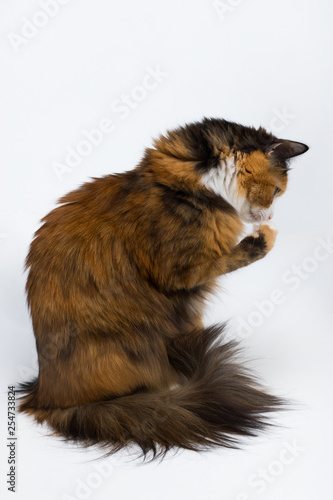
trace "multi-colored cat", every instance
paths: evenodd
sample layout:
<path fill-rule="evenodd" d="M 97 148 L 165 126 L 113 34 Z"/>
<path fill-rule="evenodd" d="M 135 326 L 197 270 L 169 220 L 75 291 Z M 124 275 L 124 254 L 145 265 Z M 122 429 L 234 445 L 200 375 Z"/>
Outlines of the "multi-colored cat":
<path fill-rule="evenodd" d="M 279 139 L 264 130 L 246 127 L 219 119 L 205 119 L 169 132 L 154 142 L 154 147 L 147 150 L 138 167 L 131 171 L 95 179 L 60 199 L 60 205 L 46 216 L 32 243 L 26 263 L 29 273 L 26 287 L 39 358 L 39 376 L 34 380 L 21 386 L 26 395 L 22 398 L 21 410 L 52 427 L 56 434 L 88 445 L 100 442 L 110 453 L 132 443 L 139 445 L 144 453 L 162 454 L 171 448 L 201 449 L 213 445 L 233 446 L 239 435 L 253 435 L 266 424 L 265 414 L 278 408 L 282 401 L 265 392 L 234 359 L 236 344 L 217 341 L 224 326 L 204 327 L 201 319 L 205 297 L 213 290 L 217 278 L 264 257 L 273 247 L 277 233 L 266 222 L 272 215 L 275 202 L 286 190 L 289 159 L 307 151 L 308 147 L 302 143 Z M 244 222 L 253 222 L 260 228 L 240 241 Z"/>

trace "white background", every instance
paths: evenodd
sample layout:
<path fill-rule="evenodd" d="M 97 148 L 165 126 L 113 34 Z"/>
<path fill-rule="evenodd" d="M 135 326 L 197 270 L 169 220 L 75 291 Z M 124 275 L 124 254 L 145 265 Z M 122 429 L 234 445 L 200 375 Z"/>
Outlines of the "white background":
<path fill-rule="evenodd" d="M 80 451 L 46 435 L 46 430 L 35 425 L 29 417 L 18 416 L 17 469 L 17 499 L 166 499 L 257 500 L 329 498 L 331 491 L 332 445 L 332 295 L 333 247 L 324 248 L 320 242 L 332 237 L 331 93 L 332 85 L 332 3 L 328 0 L 224 0 L 217 9 L 212 0 L 176 1 L 128 0 L 124 2 L 76 0 L 63 1 L 47 16 L 36 0 L 2 1 L 0 9 L 1 113 L 0 153 L 1 157 L 1 212 L 0 235 L 1 273 L 1 440 L 0 459 L 2 499 L 15 497 L 6 491 L 7 455 L 7 386 L 32 377 L 36 372 L 35 346 L 29 316 L 25 305 L 23 265 L 28 246 L 42 216 L 55 206 L 56 199 L 90 178 L 134 168 L 152 138 L 167 129 L 206 116 L 222 117 L 249 125 L 263 125 L 282 137 L 308 143 L 311 151 L 294 162 L 287 193 L 278 204 L 274 221 L 279 230 L 276 246 L 266 259 L 223 279 L 221 293 L 212 301 L 206 315 L 207 323 L 232 318 L 229 329 L 231 337 L 246 337 L 242 344 L 258 374 L 274 392 L 295 400 L 295 409 L 277 417 L 280 426 L 248 443 L 239 451 L 219 450 L 201 454 L 183 452 L 160 463 L 137 466 L 126 452 L 96 463 L 97 451 Z M 95 129 L 105 117 L 113 122 L 113 130 L 75 167 L 58 176 L 54 173 L 56 162 L 65 164 L 68 148 L 76 148 L 85 137 L 82 131 Z M 132 108 L 119 112 L 119 102 L 125 93 L 131 95 Z M 156 83 L 145 76 L 158 66 L 163 74 Z M 280 290 L 280 304 L 273 304 L 269 297 L 275 289 Z M 145 82 L 155 89 L 137 89 Z"/>

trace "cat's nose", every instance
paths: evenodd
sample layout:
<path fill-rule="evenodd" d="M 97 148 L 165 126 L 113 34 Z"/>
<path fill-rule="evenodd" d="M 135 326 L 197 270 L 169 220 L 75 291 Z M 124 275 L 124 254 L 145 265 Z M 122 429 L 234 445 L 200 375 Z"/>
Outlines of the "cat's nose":
<path fill-rule="evenodd" d="M 268 218 L 268 220 L 271 220 L 272 219 L 272 215 L 271 214 Z"/>

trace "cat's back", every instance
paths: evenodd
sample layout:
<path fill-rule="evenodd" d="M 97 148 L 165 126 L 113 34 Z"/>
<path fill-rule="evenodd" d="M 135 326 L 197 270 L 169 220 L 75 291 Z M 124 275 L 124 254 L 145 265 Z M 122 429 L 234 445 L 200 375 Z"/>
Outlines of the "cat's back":
<path fill-rule="evenodd" d="M 142 192 L 142 187 L 138 190 L 137 186 L 139 177 L 137 172 L 132 171 L 127 173 L 97 178 L 84 184 L 78 189 L 68 193 L 59 200 L 59 205 L 45 216 L 42 220 L 42 225 L 36 232 L 28 253 L 26 261 L 26 267 L 29 271 L 27 283 L 28 300 L 33 296 L 35 289 L 62 288 L 68 283 L 88 281 L 90 275 L 100 275 L 101 279 L 105 279 L 109 269 L 114 267 L 112 261 L 118 256 L 123 254 L 124 247 L 123 243 L 126 236 L 127 219 L 133 220 L 133 199 L 137 198 L 137 192 Z"/>
<path fill-rule="evenodd" d="M 117 232 L 120 218 L 129 213 L 131 204 L 136 195 L 139 175 L 134 170 L 123 174 L 111 175 L 99 178 L 94 178 L 77 189 L 70 192 L 58 200 L 59 205 L 47 214 L 42 220 L 42 226 L 36 231 L 27 260 L 28 268 L 33 262 L 33 253 L 43 249 L 43 256 L 44 260 L 55 254 L 55 250 L 60 248 L 64 245 L 70 245 L 77 246 L 79 242 L 82 244 L 90 242 L 95 238 L 104 238 L 111 235 L 112 231 Z"/>

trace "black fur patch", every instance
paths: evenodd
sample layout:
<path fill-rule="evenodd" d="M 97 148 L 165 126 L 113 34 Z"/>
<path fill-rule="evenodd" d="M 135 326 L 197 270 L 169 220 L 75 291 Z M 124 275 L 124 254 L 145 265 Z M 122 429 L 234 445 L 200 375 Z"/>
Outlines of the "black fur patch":
<path fill-rule="evenodd" d="M 196 161 L 196 169 L 202 174 L 219 164 L 219 151 L 222 147 L 227 147 L 231 150 L 248 153 L 258 150 L 264 152 L 279 139 L 261 127 L 257 129 L 253 127 L 245 126 L 234 122 L 230 122 L 223 119 L 210 118 L 206 118 L 201 122 L 197 122 L 181 127 L 173 132 L 172 135 L 178 135 L 184 143 L 190 153 L 190 159 Z M 285 164 L 280 166 L 286 168 Z"/>
<path fill-rule="evenodd" d="M 259 236 L 255 237 L 250 235 L 243 239 L 241 243 L 240 244 L 244 249 L 251 259 L 255 259 L 262 255 L 265 255 L 266 251 L 266 243 L 265 239 L 264 234 L 260 232 Z"/>
<path fill-rule="evenodd" d="M 187 207 L 187 209 L 192 211 L 193 217 L 197 217 L 204 209 L 212 210 L 217 209 L 229 214 L 236 214 L 235 209 L 225 200 L 220 196 L 203 187 L 201 191 L 198 190 L 194 193 L 179 189 L 173 189 L 163 184 L 159 184 L 155 183 L 154 185 L 159 187 L 165 206 L 168 211 L 172 210 L 172 207 L 179 209 Z"/>

